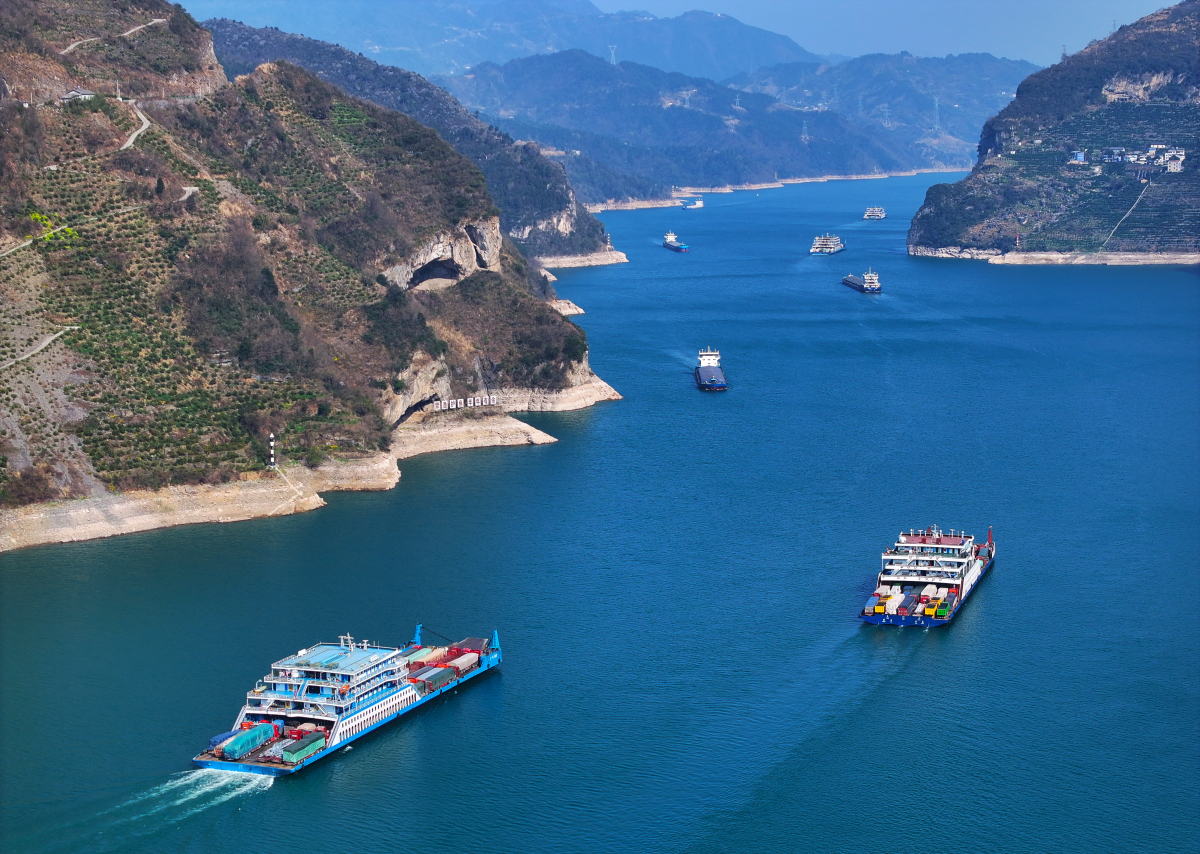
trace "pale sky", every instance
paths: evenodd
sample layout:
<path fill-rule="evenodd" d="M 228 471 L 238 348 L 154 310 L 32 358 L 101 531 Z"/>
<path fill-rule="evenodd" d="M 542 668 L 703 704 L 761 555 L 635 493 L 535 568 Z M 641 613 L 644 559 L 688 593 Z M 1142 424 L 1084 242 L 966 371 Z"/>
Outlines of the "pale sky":
<path fill-rule="evenodd" d="M 692 9 L 728 14 L 746 23 L 789 36 L 802 47 L 815 53 L 854 56 L 870 53 L 895 53 L 905 50 L 920 56 L 942 56 L 948 53 L 985 52 L 1013 59 L 1024 59 L 1044 66 L 1059 61 L 1064 43 L 1069 54 L 1110 33 L 1114 20 L 1121 26 L 1171 4 L 1157 0 L 591 0 L 603 11 L 640 9 L 661 17 L 671 17 Z"/>

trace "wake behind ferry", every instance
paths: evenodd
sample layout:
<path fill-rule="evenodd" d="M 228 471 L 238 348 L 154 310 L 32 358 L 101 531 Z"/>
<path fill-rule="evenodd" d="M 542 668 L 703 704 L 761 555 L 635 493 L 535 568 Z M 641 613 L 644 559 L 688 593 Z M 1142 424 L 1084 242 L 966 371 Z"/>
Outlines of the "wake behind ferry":
<path fill-rule="evenodd" d="M 212 738 L 207 749 L 192 760 L 201 767 L 272 776 L 292 774 L 362 736 L 501 663 L 502 655 L 497 631 L 489 639 L 470 637 L 448 647 L 426 646 L 421 643 L 422 626 L 418 624 L 413 641 L 402 648 L 384 647 L 343 635 L 337 644 L 321 643 L 274 663 L 270 671 L 246 697 L 246 702 L 234 722 L 232 730 Z"/>
<path fill-rule="evenodd" d="M 933 626 L 944 625 L 954 618 L 979 581 L 994 563 L 996 546 L 989 528 L 986 544 L 975 544 L 973 536 L 951 530 L 949 536 L 933 526 L 922 532 L 910 530 L 907 534 L 901 533 L 894 545 L 882 553 L 882 568 L 876 587 L 859 617 L 871 624 Z"/>

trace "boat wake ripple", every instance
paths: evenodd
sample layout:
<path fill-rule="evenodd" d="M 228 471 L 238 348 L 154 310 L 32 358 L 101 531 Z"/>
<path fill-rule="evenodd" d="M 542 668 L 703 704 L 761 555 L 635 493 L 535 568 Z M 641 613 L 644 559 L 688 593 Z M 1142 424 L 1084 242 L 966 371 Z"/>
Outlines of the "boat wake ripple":
<path fill-rule="evenodd" d="M 55 839 L 44 847 L 38 844 L 43 841 L 35 837 L 25 840 L 24 851 L 86 850 L 103 852 L 124 850 L 131 838 L 143 837 L 237 797 L 269 789 L 275 779 L 271 777 L 208 769 L 195 769 L 172 776 L 169 780 L 90 816 L 58 825 L 53 830 Z"/>

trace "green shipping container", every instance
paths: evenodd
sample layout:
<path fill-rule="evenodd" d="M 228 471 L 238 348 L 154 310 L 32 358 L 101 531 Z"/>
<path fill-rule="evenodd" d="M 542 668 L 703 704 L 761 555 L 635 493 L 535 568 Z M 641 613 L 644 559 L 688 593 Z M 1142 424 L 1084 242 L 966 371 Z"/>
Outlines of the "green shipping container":
<path fill-rule="evenodd" d="M 292 763 L 300 762 L 312 755 L 325 746 L 326 740 L 324 733 L 313 733 L 285 747 L 282 752 L 282 757 L 285 762 Z"/>
<path fill-rule="evenodd" d="M 451 668 L 439 668 L 439 672 L 431 675 L 425 680 L 429 687 L 430 691 L 440 688 L 456 678 L 456 672 Z"/>

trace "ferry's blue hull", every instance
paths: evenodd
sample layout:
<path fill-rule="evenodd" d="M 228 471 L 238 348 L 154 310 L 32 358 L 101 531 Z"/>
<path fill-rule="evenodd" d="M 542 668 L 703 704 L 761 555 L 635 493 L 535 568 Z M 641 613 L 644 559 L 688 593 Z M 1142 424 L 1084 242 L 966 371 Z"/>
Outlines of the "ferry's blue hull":
<path fill-rule="evenodd" d="M 292 774 L 325 757 L 337 752 L 342 748 L 365 735 L 418 708 L 437 697 L 457 687 L 466 681 L 500 665 L 502 658 L 501 650 L 495 650 L 482 657 L 478 668 L 428 694 L 392 715 L 340 742 L 335 747 L 323 749 L 293 766 L 251 764 L 247 763 L 218 760 L 207 760 L 196 757 L 192 760 L 198 767 L 269 776 L 283 776 Z M 389 694 L 376 702 L 383 702 L 395 694 Z"/>
<path fill-rule="evenodd" d="M 988 561 L 981 572 L 979 578 L 968 592 L 956 606 L 953 612 L 943 619 L 921 615 L 905 616 L 890 614 L 860 614 L 859 618 L 865 622 L 875 625 L 908 626 L 934 627 L 944 625 L 952 621 L 959 612 L 965 603 L 980 585 L 987 573 L 993 566 L 995 559 L 994 554 Z"/>

